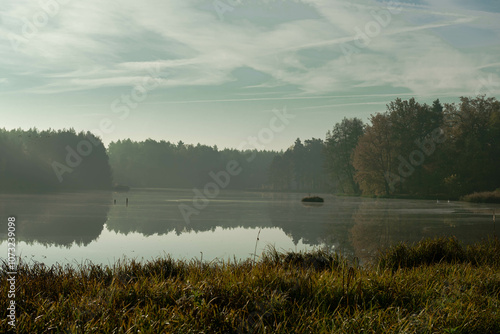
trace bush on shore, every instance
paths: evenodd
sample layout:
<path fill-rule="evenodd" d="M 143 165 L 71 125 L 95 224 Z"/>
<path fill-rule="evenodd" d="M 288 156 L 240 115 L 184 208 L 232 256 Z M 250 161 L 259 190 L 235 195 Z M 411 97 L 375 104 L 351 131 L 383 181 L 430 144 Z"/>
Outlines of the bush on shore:
<path fill-rule="evenodd" d="M 498 190 L 487 192 L 477 192 L 467 195 L 463 196 L 461 199 L 464 201 L 478 203 L 500 203 L 500 189 L 496 189 Z"/>

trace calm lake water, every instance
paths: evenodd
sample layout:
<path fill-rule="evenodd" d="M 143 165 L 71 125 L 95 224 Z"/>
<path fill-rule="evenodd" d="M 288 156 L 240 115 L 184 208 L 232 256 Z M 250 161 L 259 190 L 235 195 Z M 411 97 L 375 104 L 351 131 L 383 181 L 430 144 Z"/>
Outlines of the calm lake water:
<path fill-rule="evenodd" d="M 306 206 L 299 201 L 305 194 L 267 193 L 236 191 L 222 191 L 187 222 L 183 217 L 178 205 L 193 205 L 193 190 L 165 189 L 134 189 L 127 193 L 95 192 L 34 195 L 0 195 L 0 218 L 5 222 L 0 233 L 2 259 L 7 253 L 7 216 L 14 215 L 17 219 L 17 255 L 28 261 L 38 261 L 46 264 L 63 263 L 79 264 L 88 260 L 94 263 L 111 264 L 121 258 L 147 260 L 168 254 L 177 259 L 241 259 L 252 257 L 258 233 L 257 256 L 270 245 L 281 251 L 294 250 L 298 251 L 326 247 L 340 251 L 350 257 L 357 256 L 364 263 L 377 249 L 403 241 L 415 242 L 425 237 L 454 235 L 466 244 L 493 236 L 498 232 L 492 218 L 493 210 L 500 214 L 500 205 L 487 205 L 440 201 L 376 199 L 326 196 L 322 206 Z M 129 206 L 124 205 L 128 196 Z"/>

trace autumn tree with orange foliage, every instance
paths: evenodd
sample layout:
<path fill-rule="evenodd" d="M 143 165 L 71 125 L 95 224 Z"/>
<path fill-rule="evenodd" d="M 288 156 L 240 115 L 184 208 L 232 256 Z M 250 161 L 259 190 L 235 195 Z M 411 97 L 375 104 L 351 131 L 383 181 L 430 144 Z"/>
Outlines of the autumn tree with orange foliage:
<path fill-rule="evenodd" d="M 396 150 L 397 148 L 393 139 L 391 123 L 387 113 L 381 114 L 379 113 L 370 117 L 371 125 L 368 125 L 365 130 L 365 134 L 359 139 L 358 144 L 353 154 L 353 166 L 357 171 L 355 179 L 364 194 L 386 195 L 390 194 L 390 185 L 386 176 L 389 171 L 394 173 L 397 165 L 396 158 L 397 155 Z"/>

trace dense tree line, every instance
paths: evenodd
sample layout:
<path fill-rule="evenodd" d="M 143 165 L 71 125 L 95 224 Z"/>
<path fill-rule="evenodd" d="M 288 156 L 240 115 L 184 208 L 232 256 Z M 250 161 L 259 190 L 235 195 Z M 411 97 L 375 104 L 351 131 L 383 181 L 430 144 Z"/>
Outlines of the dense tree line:
<path fill-rule="evenodd" d="M 73 129 L 57 131 L 53 130 L 39 131 L 35 129 L 24 130 L 18 129 L 8 131 L 0 128 L 0 191 L 20 191 L 24 192 L 54 190 L 89 189 L 111 189 L 111 172 L 105 148 L 101 140 L 89 132 L 85 133 L 76 133 Z"/>
<path fill-rule="evenodd" d="M 388 104 L 386 112 L 372 115 L 367 125 L 363 125 L 359 119 L 345 119 L 327 134 L 325 165 L 339 192 L 384 195 L 406 194 L 421 196 L 447 196 L 453 198 L 475 191 L 493 190 L 500 187 L 500 109 L 500 102 L 495 99 L 479 96 L 475 98 L 462 97 L 459 103 L 441 105 L 438 99 L 431 105 L 421 104 L 412 99 L 405 101 L 398 99 Z"/>
<path fill-rule="evenodd" d="M 270 151 L 223 149 L 199 144 L 192 145 L 151 140 L 136 142 L 129 139 L 112 142 L 106 150 L 100 139 L 89 133 L 77 133 L 73 130 L 0 130 L 0 191 L 29 191 L 71 189 L 110 189 L 113 182 L 134 187 L 161 187 L 182 188 L 203 187 L 214 180 L 214 175 L 228 169 L 228 163 L 236 162 L 238 173 L 229 180 L 218 180 L 221 188 L 244 189 L 267 189 L 279 191 L 331 191 L 350 194 L 441 196 L 455 198 L 476 191 L 488 191 L 500 188 L 500 102 L 493 98 L 479 96 L 474 98 L 462 97 L 459 103 L 441 105 L 438 99 L 430 105 L 410 99 L 405 101 L 398 99 L 389 103 L 385 112 L 372 115 L 367 125 L 357 118 L 345 118 L 327 133 L 325 140 L 314 138 L 302 141 L 298 138 L 291 147 L 281 152 Z"/>
<path fill-rule="evenodd" d="M 219 150 L 216 146 L 212 147 L 200 144 L 194 145 L 186 144 L 181 141 L 176 144 L 166 141 L 157 141 L 149 139 L 145 141 L 137 142 L 128 139 L 110 143 L 108 150 L 115 182 L 136 187 L 158 187 L 183 188 L 202 187 L 214 179 L 209 175 L 225 171 L 230 161 L 237 161 L 239 174 L 232 177 L 224 188 L 235 189 L 260 189 L 265 188 L 268 182 L 268 174 L 269 166 L 276 152 L 270 151 L 259 151 L 255 150 L 241 151 L 230 149 Z"/>
<path fill-rule="evenodd" d="M 275 156 L 270 167 L 269 176 L 269 182 L 273 190 L 285 191 L 290 190 L 300 190 L 307 191 L 328 190 L 328 179 L 324 168 L 325 164 L 325 144 L 322 139 L 312 138 L 303 142 L 298 138 L 292 147 L 281 153 Z"/>
<path fill-rule="evenodd" d="M 367 126 L 364 135 L 360 138 L 357 146 L 353 154 L 353 165 L 357 171 L 356 178 L 361 190 L 366 193 L 385 194 L 396 193 L 434 193 L 439 192 L 436 182 L 426 182 L 435 176 L 435 163 L 440 154 L 442 148 L 441 143 L 434 142 L 435 136 L 441 135 L 443 120 L 443 108 L 438 99 L 431 105 L 417 103 L 413 98 L 407 101 L 398 99 L 388 104 L 386 113 L 373 115 L 370 120 L 371 124 Z"/>
<path fill-rule="evenodd" d="M 359 138 L 364 134 L 364 124 L 360 119 L 356 118 L 349 119 L 345 118 L 340 122 L 335 125 L 333 131 L 328 131 L 326 138 L 326 143 L 324 151 L 325 157 L 325 162 L 324 166 L 334 186 L 334 190 L 342 193 L 351 194 L 356 194 L 360 192 L 359 184 L 354 180 L 356 171 L 353 166 L 351 159 L 353 152 L 357 145 Z"/>
<path fill-rule="evenodd" d="M 327 190 L 328 179 L 324 169 L 324 151 L 325 145 L 322 139 L 313 138 L 303 142 L 298 138 L 294 145 L 284 152 L 266 151 L 240 151 L 232 149 L 219 150 L 218 148 L 199 144 L 195 145 L 190 145 L 180 142 L 176 144 L 166 141 L 157 141 L 149 139 L 141 142 L 137 142 L 129 140 L 120 140 L 109 145 L 108 152 L 115 182 L 136 187 L 161 187 L 182 188 L 203 187 L 214 179 L 209 175 L 225 170 L 228 161 L 236 161 L 241 168 L 241 173 L 231 179 L 226 188 L 231 189 L 266 189 L 282 191 L 297 190 L 311 191 L 316 190 Z"/>

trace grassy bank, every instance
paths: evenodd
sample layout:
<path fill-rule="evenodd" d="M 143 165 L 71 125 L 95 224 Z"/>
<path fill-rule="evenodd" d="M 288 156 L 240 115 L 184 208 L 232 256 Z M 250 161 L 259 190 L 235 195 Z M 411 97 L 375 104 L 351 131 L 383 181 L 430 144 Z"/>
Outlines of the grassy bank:
<path fill-rule="evenodd" d="M 17 326 L 20 333 L 324 333 L 500 333 L 500 241 L 496 239 L 466 247 L 452 239 L 435 239 L 410 246 L 401 244 L 381 252 L 374 264 L 362 267 L 335 254 L 322 252 L 282 254 L 272 250 L 265 253 L 259 261 L 205 263 L 176 261 L 166 257 L 142 264 L 132 261 L 117 264 L 112 268 L 88 264 L 78 268 L 20 264 L 16 284 Z M 8 330 L 6 314 L 8 300 L 2 296 L 0 300 L 1 317 L 0 332 Z M 2 272 L 1 295 L 7 296 L 6 274 Z"/>
<path fill-rule="evenodd" d="M 500 203 L 500 189 L 497 189 L 497 190 L 489 192 L 476 192 L 462 197 L 463 201 L 479 203 Z"/>

